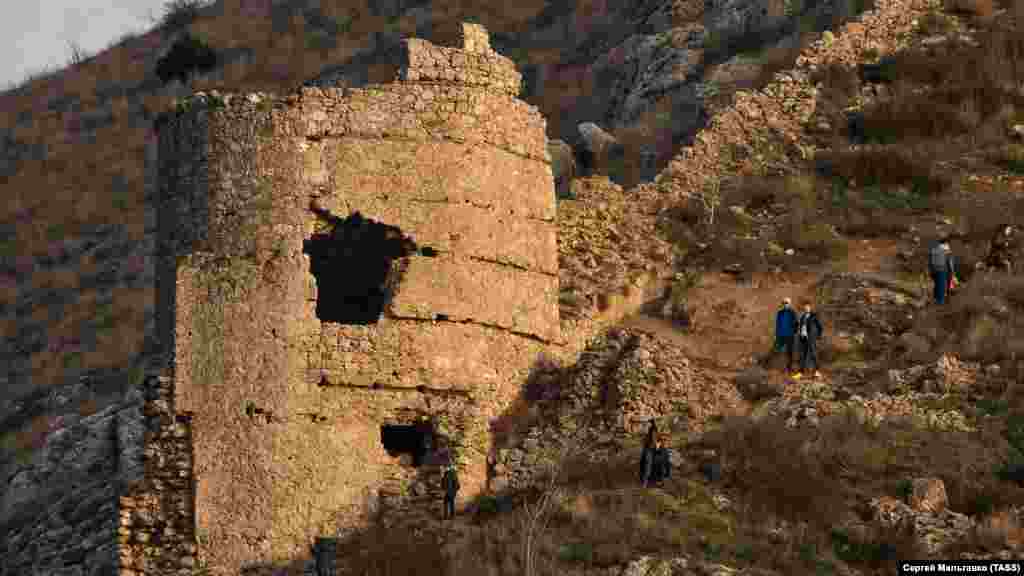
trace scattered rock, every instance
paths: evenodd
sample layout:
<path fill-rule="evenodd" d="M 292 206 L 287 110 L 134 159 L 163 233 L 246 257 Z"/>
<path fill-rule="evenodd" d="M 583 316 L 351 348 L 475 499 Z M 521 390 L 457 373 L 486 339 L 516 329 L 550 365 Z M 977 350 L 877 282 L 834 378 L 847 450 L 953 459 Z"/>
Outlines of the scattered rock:
<path fill-rule="evenodd" d="M 780 396 L 784 388 L 783 384 L 773 380 L 765 369 L 757 366 L 752 366 L 736 376 L 735 382 L 738 389 L 743 397 L 751 401 L 756 401 L 768 398 Z"/>
<path fill-rule="evenodd" d="M 650 556 L 643 556 L 632 561 L 623 568 L 619 576 L 687 576 L 693 572 L 688 571 L 690 563 L 688 559 L 683 557 L 668 559 L 657 558 Z"/>
<path fill-rule="evenodd" d="M 915 537 L 928 554 L 936 554 L 944 547 L 965 537 L 974 525 L 968 516 L 944 508 L 940 511 L 916 511 L 906 504 L 888 496 L 873 498 L 869 503 L 869 507 L 872 511 L 874 521 L 881 526 L 893 528 L 911 527 Z"/>
<path fill-rule="evenodd" d="M 938 478 L 919 478 L 913 480 L 909 503 L 912 509 L 919 512 L 941 512 L 948 504 L 948 500 L 944 484 L 942 480 Z"/>
<path fill-rule="evenodd" d="M 914 366 L 903 370 L 891 369 L 888 373 L 890 391 L 903 390 L 931 391 L 947 393 L 966 389 L 975 383 L 980 369 L 980 364 L 962 362 L 952 355 L 944 354 L 934 364 Z"/>
<path fill-rule="evenodd" d="M 583 177 L 598 174 L 613 176 L 609 168 L 624 155 L 624 149 L 621 143 L 612 135 L 593 122 L 586 122 L 578 125 L 578 133 L 579 141 L 576 147 L 576 158 L 579 172 Z"/>

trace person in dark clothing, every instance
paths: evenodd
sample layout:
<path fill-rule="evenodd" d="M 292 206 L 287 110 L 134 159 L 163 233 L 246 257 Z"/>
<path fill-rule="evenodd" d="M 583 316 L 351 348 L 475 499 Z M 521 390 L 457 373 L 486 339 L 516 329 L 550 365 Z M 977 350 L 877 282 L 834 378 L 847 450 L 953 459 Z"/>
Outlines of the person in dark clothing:
<path fill-rule="evenodd" d="M 667 448 L 664 447 L 663 439 L 658 437 L 646 463 L 643 486 L 646 487 L 659 483 L 664 480 L 669 478 L 671 474 L 671 464 L 670 455 Z"/>
<path fill-rule="evenodd" d="M 445 468 L 442 478 L 442 487 L 444 490 L 444 511 L 443 518 L 448 519 L 453 518 L 455 514 L 455 500 L 460 487 L 456 469 L 454 465 L 449 463 Z"/>
<path fill-rule="evenodd" d="M 807 372 L 810 363 L 814 365 L 814 376 L 819 377 L 818 367 L 816 355 L 817 340 L 822 336 L 823 328 L 816 314 L 811 308 L 810 302 L 804 304 L 804 309 L 798 320 L 798 337 L 801 351 L 800 358 L 800 368 L 801 372 Z M 802 375 L 798 372 L 797 377 Z"/>
<path fill-rule="evenodd" d="M 787 357 L 787 362 L 786 371 L 791 373 L 793 361 L 796 328 L 797 324 L 797 316 L 791 305 L 791 299 L 785 298 L 781 309 L 777 312 L 776 319 L 776 331 L 775 350 L 776 352 L 785 350 Z"/>
<path fill-rule="evenodd" d="M 951 285 L 955 286 L 955 261 L 951 253 L 948 238 L 943 238 L 930 247 L 928 263 L 929 270 L 934 286 L 934 299 L 937 304 L 944 304 L 947 292 Z"/>
<path fill-rule="evenodd" d="M 657 431 L 655 419 L 650 420 L 648 431 L 643 446 L 640 465 L 640 477 L 641 483 L 646 483 L 649 465 L 656 440 Z"/>

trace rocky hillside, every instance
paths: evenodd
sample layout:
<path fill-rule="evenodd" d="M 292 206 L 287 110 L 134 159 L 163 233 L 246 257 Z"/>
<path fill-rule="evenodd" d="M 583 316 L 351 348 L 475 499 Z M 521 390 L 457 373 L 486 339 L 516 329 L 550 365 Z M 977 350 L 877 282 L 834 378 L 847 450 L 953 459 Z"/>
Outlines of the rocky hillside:
<path fill-rule="evenodd" d="M 138 378 L 150 344 L 142 338 L 152 317 L 151 218 L 143 170 L 152 117 L 192 90 L 284 91 L 303 83 L 371 82 L 401 34 L 425 34 L 436 19 L 475 18 L 491 30 L 495 47 L 521 64 L 525 96 L 547 116 L 562 187 L 558 214 L 563 332 L 572 342 L 524 387 L 523 398 L 495 425 L 501 439 L 490 459 L 493 495 L 468 503 L 457 523 L 366 530 L 341 543 L 340 555 L 376 574 L 437 574 L 441 565 L 454 574 L 890 574 L 896 557 L 1021 557 L 1024 540 L 1019 502 L 1024 502 L 1024 282 L 1019 269 L 1024 250 L 1024 40 L 1017 26 L 1024 5 L 983 1 L 879 0 L 875 6 L 832 2 L 688 2 L 345 3 L 224 0 L 70 67 L 1 95 L 5 149 L 2 180 L 10 198 L 3 238 L 5 398 L 0 413 L 8 471 L 48 443 L 57 414 L 97 412 Z M 773 314 L 782 297 L 813 301 L 826 325 L 821 377 L 794 381 L 770 355 Z M 937 236 L 952 236 L 964 285 L 942 308 L 931 304 L 922 251 Z M 639 443 L 649 417 L 667 434 L 677 474 L 657 489 L 636 486 Z"/>
<path fill-rule="evenodd" d="M 216 3 L 176 2 L 160 26 L 140 36 L 127 36 L 99 53 L 58 71 L 42 74 L 0 95 L 4 149 L 0 164 L 9 201 L 0 222 L 3 233 L 3 348 L 6 387 L 17 397 L 76 382 L 84 373 L 96 384 L 100 403 L 119 394 L 123 384 L 135 379 L 149 344 L 142 338 L 152 318 L 152 270 L 148 260 L 153 222 L 147 203 L 144 144 L 153 137 L 152 120 L 176 99 L 198 90 L 286 92 L 303 82 L 374 81 L 374 66 L 402 36 L 429 33 L 433 21 L 470 18 L 489 27 L 495 48 L 517 61 L 526 77 L 523 96 L 546 114 L 552 138 L 561 138 L 574 146 L 561 170 L 571 170 L 577 156 L 584 164 L 579 173 L 608 173 L 627 186 L 652 175 L 707 119 L 709 107 L 737 87 L 756 80 L 760 69 L 780 65 L 777 51 L 863 7 L 832 2 L 768 5 L 746 0 L 703 5 L 668 1 L 577 3 L 395 2 L 391 3 L 225 0 Z M 595 123 L 595 130 L 579 132 L 579 123 Z"/>

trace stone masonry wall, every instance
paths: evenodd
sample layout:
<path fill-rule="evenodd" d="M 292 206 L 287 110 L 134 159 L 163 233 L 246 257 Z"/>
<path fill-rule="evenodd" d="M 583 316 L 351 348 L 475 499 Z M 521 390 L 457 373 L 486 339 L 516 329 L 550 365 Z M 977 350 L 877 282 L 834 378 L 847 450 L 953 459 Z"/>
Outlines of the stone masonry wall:
<path fill-rule="evenodd" d="M 119 576 L 128 576 L 156 574 L 170 576 L 191 576 L 196 563 L 196 543 L 190 425 L 190 416 L 174 413 L 171 377 L 154 374 L 144 380 L 142 389 L 144 400 L 140 421 L 144 447 L 138 461 L 142 468 L 142 478 L 119 498 L 118 533 L 119 552 L 118 556 Z"/>
<path fill-rule="evenodd" d="M 160 320 L 158 338 L 173 355 L 174 409 L 192 414 L 198 559 L 215 574 L 260 573 L 305 555 L 314 538 L 365 522 L 370 510 L 428 504 L 436 467 L 412 468 L 383 450 L 380 426 L 432 420 L 456 449 L 465 499 L 485 489 L 490 419 L 506 409 L 544 346 L 559 341 L 555 199 L 543 118 L 535 109 L 514 98 L 520 80 L 512 62 L 490 51 L 483 28 L 466 24 L 452 32 L 459 49 L 408 39 L 397 82 L 355 89 L 305 88 L 287 96 L 201 94 L 164 119 L 160 135 L 160 196 L 158 309 L 175 311 Z M 317 298 L 326 298 L 312 272 L 306 241 L 325 230 L 324 211 L 339 220 L 356 214 L 395 228 L 421 250 L 393 261 L 387 282 L 393 295 L 378 321 L 368 324 L 323 323 L 317 316 Z"/>
<path fill-rule="evenodd" d="M 139 386 L 130 389 L 123 400 L 93 415 L 62 417 L 32 462 L 18 470 L 9 482 L 4 499 L 0 535 L 0 573 L 4 576 L 101 576 L 148 574 L 192 576 L 196 550 L 192 501 L 192 477 L 187 416 L 174 416 L 169 379 L 154 368 L 148 371 Z"/>
<path fill-rule="evenodd" d="M 59 423 L 47 438 L 43 449 L 9 478 L 3 504 L 3 519 L 0 523 L 0 573 L 4 576 L 74 576 L 116 574 L 117 545 L 116 534 L 117 502 L 120 486 L 138 476 L 141 471 L 122 461 L 119 446 L 122 422 L 129 426 L 140 407 L 139 402 L 128 400 L 74 422 Z"/>
<path fill-rule="evenodd" d="M 32 461 L 20 466 L 7 481 L 0 524 L 0 574 L 7 576 L 55 575 L 59 576 L 118 575 L 118 515 L 119 497 L 142 479 L 144 393 L 133 387 L 123 400 L 96 413 L 83 417 L 75 413 L 57 417 L 42 449 L 36 453 Z"/>
<path fill-rule="evenodd" d="M 906 46 L 910 32 L 929 11 L 941 8 L 941 3 L 934 0 L 878 0 L 874 9 L 864 12 L 857 21 L 846 23 L 834 34 L 826 32 L 821 39 L 804 49 L 799 56 L 794 69 L 776 73 L 773 81 L 762 89 L 737 92 L 732 105 L 716 115 L 705 129 L 698 133 L 692 146 L 682 149 L 653 183 L 639 187 L 638 194 L 642 199 L 664 199 L 666 193 L 676 198 L 699 189 L 708 181 L 734 169 L 725 158 L 730 147 L 749 152 L 753 141 L 766 138 L 768 133 L 784 142 L 790 155 L 810 157 L 815 152 L 807 128 L 814 125 L 817 113 L 816 106 L 818 91 L 812 80 L 813 73 L 834 63 L 849 67 L 860 61 L 865 50 L 874 49 L 882 55 L 895 53 Z"/>

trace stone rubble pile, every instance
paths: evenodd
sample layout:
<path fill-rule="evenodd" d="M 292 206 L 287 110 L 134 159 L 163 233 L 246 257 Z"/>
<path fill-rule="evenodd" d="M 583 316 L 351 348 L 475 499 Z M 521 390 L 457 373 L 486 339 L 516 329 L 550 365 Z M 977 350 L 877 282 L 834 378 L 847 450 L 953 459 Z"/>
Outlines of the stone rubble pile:
<path fill-rule="evenodd" d="M 510 445 L 497 450 L 492 463 L 495 474 L 491 485 L 518 487 L 527 485 L 538 471 L 547 469 L 562 447 L 569 443 L 586 447 L 587 456 L 594 461 L 605 461 L 620 454 L 622 444 L 642 441 L 649 421 L 655 418 L 661 431 L 685 431 L 694 434 L 700 433 L 713 416 L 735 410 L 742 402 L 733 385 L 704 376 L 679 349 L 642 332 L 616 328 L 595 339 L 581 355 L 580 361 L 566 374 L 559 395 L 539 402 L 544 423 L 527 431 Z"/>
<path fill-rule="evenodd" d="M 878 393 L 868 396 L 854 395 L 843 401 L 837 401 L 831 386 L 826 383 L 812 381 L 789 384 L 782 396 L 767 401 L 756 409 L 755 414 L 778 416 L 785 419 L 787 426 L 794 427 L 806 426 L 817 427 L 822 418 L 851 411 L 859 421 L 876 426 L 885 421 L 913 421 L 920 425 L 942 430 L 970 431 L 974 429 L 967 421 L 965 415 L 957 410 L 932 407 L 945 397 L 941 394 L 912 391 L 893 395 Z"/>
<path fill-rule="evenodd" d="M 895 369 L 888 370 L 888 382 L 890 390 L 907 390 L 948 393 L 962 391 L 976 383 L 982 368 L 979 363 L 963 362 L 948 354 L 943 354 L 934 364 L 918 365 L 903 370 Z"/>
<path fill-rule="evenodd" d="M 814 145 L 808 138 L 805 127 L 814 123 L 819 87 L 812 84 L 812 77 L 819 70 L 831 64 L 838 64 L 853 68 L 862 60 L 864 50 L 873 49 L 882 55 L 896 52 L 909 44 L 911 32 L 926 13 L 942 6 L 937 0 L 880 0 L 874 9 L 861 15 L 859 21 L 847 23 L 834 33 L 828 31 L 800 53 L 794 69 L 777 73 L 772 83 L 760 90 L 737 92 L 732 106 L 716 115 L 705 129 L 698 134 L 692 146 L 684 148 L 657 178 L 654 184 L 642 186 L 637 195 L 650 201 L 666 194 L 679 199 L 689 192 L 701 189 L 706 181 L 721 176 L 732 169 L 724 157 L 729 147 L 754 152 L 751 145 L 772 137 L 786 144 L 788 157 L 795 159 L 806 159 L 813 154 Z"/>
<path fill-rule="evenodd" d="M 879 526 L 890 527 L 907 526 L 911 528 L 915 537 L 929 555 L 937 554 L 945 547 L 966 537 L 973 527 L 973 522 L 968 516 L 949 510 L 946 506 L 944 485 L 940 479 L 917 479 L 915 483 L 915 493 L 920 482 L 936 484 L 942 488 L 935 490 L 935 498 L 916 499 L 917 508 L 889 496 L 877 497 L 868 502 L 873 514 L 873 519 Z"/>

